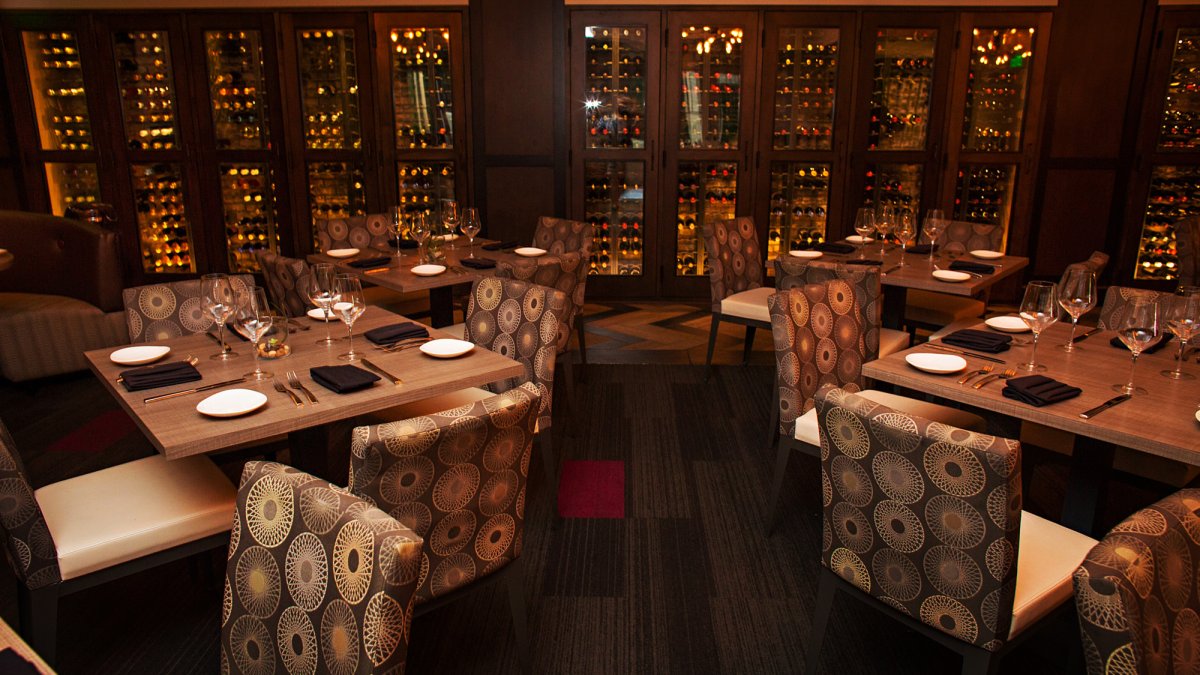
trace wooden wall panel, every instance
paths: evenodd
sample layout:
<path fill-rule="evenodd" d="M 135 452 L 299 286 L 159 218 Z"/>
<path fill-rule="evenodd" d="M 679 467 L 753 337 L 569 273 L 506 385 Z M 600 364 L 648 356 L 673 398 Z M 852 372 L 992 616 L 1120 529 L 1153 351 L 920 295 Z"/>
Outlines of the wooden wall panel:
<path fill-rule="evenodd" d="M 1033 274 L 1039 277 L 1057 277 L 1067 264 L 1084 260 L 1095 250 L 1106 250 L 1107 224 L 1111 213 L 1116 176 L 1113 170 L 1060 169 L 1044 172 L 1042 209 L 1038 217 L 1038 228 Z"/>
<path fill-rule="evenodd" d="M 547 0 L 489 0 L 480 4 L 484 14 L 477 19 L 483 26 L 483 67 L 482 90 L 486 108 L 483 112 L 483 133 L 479 144 L 488 155 L 553 155 L 555 150 L 553 133 L 556 104 L 554 97 L 554 20 L 553 3 Z"/>
<path fill-rule="evenodd" d="M 490 238 L 502 240 L 517 240 L 527 244 L 532 240 L 533 229 L 538 217 L 554 213 L 556 188 L 559 180 L 553 167 L 490 167 L 485 171 L 483 183 L 487 186 L 486 199 L 487 207 L 483 215 L 485 231 Z"/>

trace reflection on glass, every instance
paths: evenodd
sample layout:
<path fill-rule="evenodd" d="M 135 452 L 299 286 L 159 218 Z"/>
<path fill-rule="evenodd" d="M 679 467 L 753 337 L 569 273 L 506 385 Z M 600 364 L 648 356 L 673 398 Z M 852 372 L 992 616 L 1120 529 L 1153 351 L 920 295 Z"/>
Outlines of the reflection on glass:
<path fill-rule="evenodd" d="M 679 166 L 678 185 L 676 271 L 678 275 L 702 275 L 708 273 L 702 230 L 705 223 L 734 219 L 736 212 L 738 163 L 734 162 L 681 162 Z"/>
<path fill-rule="evenodd" d="M 1158 148 L 1168 150 L 1189 150 L 1200 147 L 1200 28 L 1184 28 L 1177 31 L 1164 108 L 1164 112 Z"/>
<path fill-rule="evenodd" d="M 1000 225 L 1007 232 L 1007 227 L 1009 222 L 1017 167 L 1013 165 L 977 165 L 963 165 L 958 172 L 956 183 L 953 220 Z"/>
<path fill-rule="evenodd" d="M 358 215 L 366 215 L 363 167 L 343 162 L 318 162 L 308 165 L 309 199 L 313 220 L 340 218 Z"/>
<path fill-rule="evenodd" d="M 274 217 L 273 187 L 268 165 L 264 163 L 228 163 L 220 165 L 223 208 L 230 268 L 234 272 L 259 270 L 254 251 L 262 249 L 275 250 L 278 243 Z"/>
<path fill-rule="evenodd" d="M 450 33 L 448 28 L 419 28 L 410 27 L 390 29 L 392 93 L 397 149 L 453 147 L 453 111 Z"/>
<path fill-rule="evenodd" d="M 122 100 L 122 110 L 128 146 L 133 150 L 171 150 L 176 148 L 178 141 L 173 76 L 171 69 L 168 33 L 164 31 L 119 32 L 113 33 L 113 45 Z"/>
<path fill-rule="evenodd" d="M 645 96 L 647 57 L 646 30 L 644 26 L 586 26 L 585 30 L 586 54 L 586 96 L 582 104 L 585 117 L 586 148 L 645 148 Z"/>
<path fill-rule="evenodd" d="M 808 247 L 825 241 L 826 222 L 829 199 L 830 165 L 799 162 L 772 162 L 771 167 L 771 197 L 768 236 L 768 258 L 773 258 L 786 251 Z"/>
<path fill-rule="evenodd" d="M 743 47 L 743 29 L 734 27 L 689 26 L 682 31 L 680 134 L 680 148 L 737 149 L 738 143 Z"/>
<path fill-rule="evenodd" d="M 1035 28 L 1006 28 L 988 29 L 974 28 L 972 34 L 962 146 L 964 150 L 1006 152 L 1019 151 L 1029 75 L 1033 57 L 1032 45 Z"/>
<path fill-rule="evenodd" d="M 349 29 L 298 30 L 299 60 L 305 141 L 307 149 L 360 149 L 361 135 L 354 31 Z"/>
<path fill-rule="evenodd" d="M 1177 278 L 1177 255 L 1174 223 L 1188 217 L 1200 216 L 1200 166 L 1154 166 L 1152 172 L 1134 278 L 1168 280 Z"/>
<path fill-rule="evenodd" d="M 933 75 L 933 68 L 937 31 L 932 29 L 891 28 L 878 30 L 876 40 L 868 142 L 868 148 L 882 150 L 920 150 L 925 148 Z"/>
<path fill-rule="evenodd" d="M 238 30 L 234 31 L 206 31 L 204 35 L 206 50 L 209 95 L 213 113 L 213 131 L 218 149 L 262 149 L 268 146 L 267 133 L 266 95 L 260 32 L 255 30 Z"/>
<path fill-rule="evenodd" d="M 839 31 L 833 28 L 800 28 L 790 27 L 780 29 L 776 70 L 773 147 L 777 149 L 802 149 L 825 150 L 831 149 L 838 61 Z"/>
<path fill-rule="evenodd" d="M 443 208 L 446 202 L 454 200 L 454 170 L 452 162 L 398 162 L 397 167 L 399 203 L 404 212 L 408 214 L 424 213 L 440 224 L 443 219 Z"/>
<path fill-rule="evenodd" d="M 585 193 L 584 197 L 586 221 L 594 226 L 594 244 L 589 273 L 605 275 L 641 275 L 643 271 L 645 163 L 640 161 L 619 162 L 589 161 L 584 163 L 585 179 Z"/>
<path fill-rule="evenodd" d="M 74 32 L 29 32 L 22 33 L 30 87 L 33 96 L 41 146 L 44 150 L 92 150 L 93 144 L 77 41 Z"/>
<path fill-rule="evenodd" d="M 97 167 L 94 163 L 45 163 L 45 170 L 52 211 L 55 215 L 63 215 L 70 206 L 85 206 L 100 200 L 100 188 Z"/>
<path fill-rule="evenodd" d="M 133 164 L 131 168 L 143 267 L 146 272 L 195 273 L 195 266 L 191 254 L 192 241 L 189 223 L 185 210 L 184 183 L 181 164 L 157 163 L 153 164 Z"/>
<path fill-rule="evenodd" d="M 884 206 L 907 209 L 917 214 L 921 213 L 920 206 L 923 167 L 919 164 L 876 164 L 867 166 L 863 205 L 878 211 L 879 207 Z"/>

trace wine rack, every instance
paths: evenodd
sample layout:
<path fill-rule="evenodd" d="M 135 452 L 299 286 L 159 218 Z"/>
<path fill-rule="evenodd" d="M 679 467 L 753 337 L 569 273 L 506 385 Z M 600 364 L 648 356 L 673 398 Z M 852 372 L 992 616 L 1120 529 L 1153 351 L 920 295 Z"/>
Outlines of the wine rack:
<path fill-rule="evenodd" d="M 832 146 L 834 110 L 837 80 L 839 31 L 832 28 L 784 28 L 779 31 L 780 48 L 778 52 L 775 76 L 774 122 L 772 145 L 774 149 L 815 150 L 829 150 Z"/>
<path fill-rule="evenodd" d="M 134 164 L 131 168 L 143 268 L 147 272 L 192 273 L 196 271 L 192 251 L 192 238 L 185 208 L 184 183 L 181 165 L 170 163 Z"/>
<path fill-rule="evenodd" d="M 1143 280 L 1170 280 L 1176 277 L 1177 256 L 1174 223 L 1187 217 L 1200 216 L 1200 166 L 1155 166 L 1151 172 L 1150 191 L 1145 209 L 1134 279 Z"/>
<path fill-rule="evenodd" d="M 179 129 L 176 116 L 175 89 L 167 31 L 118 31 L 113 33 L 113 46 L 121 95 L 122 111 L 128 147 L 132 150 L 167 151 L 177 149 Z"/>
<path fill-rule="evenodd" d="M 94 163 L 45 163 L 45 170 L 48 190 L 53 212 L 57 215 L 63 215 L 71 206 L 86 206 L 100 200 L 100 185 L 97 167 Z"/>
<path fill-rule="evenodd" d="M 1016 176 L 1016 168 L 1011 165 L 963 165 L 957 173 L 953 215 L 953 219 L 963 221 L 998 225 L 1007 230 Z"/>
<path fill-rule="evenodd" d="M 352 29 L 309 30 L 298 30 L 298 37 L 305 148 L 321 150 L 361 149 L 362 145 L 361 121 L 358 96 L 358 82 L 355 51 L 355 35 Z"/>
<path fill-rule="evenodd" d="M 922 186 L 923 164 L 877 164 L 866 166 L 863 206 L 875 209 L 885 206 L 909 210 L 916 214 L 921 213 L 920 203 Z"/>
<path fill-rule="evenodd" d="M 206 31 L 204 35 L 210 100 L 213 116 L 213 132 L 217 150 L 250 150 L 268 148 L 268 122 L 261 33 L 255 30 Z"/>
<path fill-rule="evenodd" d="M 1200 146 L 1200 28 L 1185 28 L 1177 31 L 1174 46 L 1158 145 L 1159 149 L 1171 151 L 1194 150 Z M 1138 274 L 1143 270 L 1139 263 Z"/>
<path fill-rule="evenodd" d="M 585 220 L 594 226 L 594 241 L 593 252 L 589 265 L 589 274 L 637 276 L 642 274 L 645 239 L 644 218 L 645 163 L 638 161 L 589 161 L 584 163 L 585 173 Z"/>
<path fill-rule="evenodd" d="M 449 28 L 406 27 L 390 29 L 391 79 L 397 149 L 453 148 L 453 102 Z"/>
<path fill-rule="evenodd" d="M 312 216 L 314 220 L 346 217 L 366 214 L 365 175 L 360 166 L 342 162 L 316 162 L 308 166 L 309 202 L 312 206 Z"/>
<path fill-rule="evenodd" d="M 703 275 L 708 273 L 702 228 L 707 223 L 734 219 L 736 213 L 738 164 L 734 162 L 680 162 L 678 171 L 676 273 L 684 276 Z"/>
<path fill-rule="evenodd" d="M 221 190 L 229 267 L 234 272 L 251 272 L 259 270 L 255 253 L 259 249 L 276 250 L 278 245 L 273 198 L 274 188 L 269 165 L 256 163 L 224 163 L 218 166 L 221 176 Z"/>
<path fill-rule="evenodd" d="M 682 31 L 681 50 L 681 79 L 682 93 L 680 109 L 679 147 L 685 149 L 734 149 L 738 147 L 741 99 L 743 48 L 743 28 L 702 27 L 690 26 Z"/>
<path fill-rule="evenodd" d="M 429 215 L 441 223 L 443 215 L 443 204 L 455 199 L 454 184 L 454 165 L 450 162 L 397 162 L 399 203 L 405 212 L 411 214 L 419 213 Z"/>
<path fill-rule="evenodd" d="M 972 39 L 966 91 L 962 146 L 963 150 L 990 152 L 1014 152 L 1020 149 L 1023 121 L 1029 76 L 1033 57 L 1032 44 L 1035 28 L 1011 28 L 989 29 L 974 28 L 972 32 Z"/>
<path fill-rule="evenodd" d="M 587 26 L 585 30 L 586 53 L 585 78 L 586 98 L 583 103 L 588 148 L 645 148 L 645 126 L 647 41 L 644 27 Z"/>
<path fill-rule="evenodd" d="M 823 163 L 785 162 L 772 162 L 770 178 L 771 188 L 767 251 L 769 259 L 792 250 L 808 248 L 825 241 L 831 166 Z"/>
<path fill-rule="evenodd" d="M 43 150 L 89 151 L 93 149 L 93 138 L 77 39 L 73 32 L 55 32 L 25 31 L 23 37 L 30 88 L 32 93 L 41 146 Z"/>
<path fill-rule="evenodd" d="M 873 85 L 870 100 L 870 118 L 867 145 L 869 150 L 921 150 L 925 148 L 929 120 L 937 30 L 888 28 L 877 31 L 875 49 Z"/>

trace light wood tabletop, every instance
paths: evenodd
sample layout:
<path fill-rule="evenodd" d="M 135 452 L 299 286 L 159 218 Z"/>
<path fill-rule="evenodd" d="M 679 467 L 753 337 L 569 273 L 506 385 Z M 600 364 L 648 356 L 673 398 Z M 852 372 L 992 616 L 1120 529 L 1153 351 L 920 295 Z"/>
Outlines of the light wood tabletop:
<path fill-rule="evenodd" d="M 36 671 L 44 675 L 54 675 L 55 671 L 4 621 L 0 619 L 0 650 L 10 648 L 33 665 Z"/>

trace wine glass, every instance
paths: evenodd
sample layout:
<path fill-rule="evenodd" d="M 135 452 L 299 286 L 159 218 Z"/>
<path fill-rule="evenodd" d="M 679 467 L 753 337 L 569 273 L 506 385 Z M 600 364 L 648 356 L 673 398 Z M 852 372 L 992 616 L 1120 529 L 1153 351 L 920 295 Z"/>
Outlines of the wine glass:
<path fill-rule="evenodd" d="M 906 249 L 916 235 L 915 215 L 909 210 L 906 209 L 901 211 L 897 215 L 896 222 L 893 233 L 901 243 L 901 252 L 898 267 L 906 267 L 905 258 Z"/>
<path fill-rule="evenodd" d="M 336 276 L 335 285 L 339 297 L 332 307 L 342 321 L 348 326 L 349 352 L 338 355 L 338 359 L 352 362 L 360 360 L 359 355 L 353 349 L 353 324 L 365 311 L 366 305 L 362 290 L 361 283 L 355 276 L 345 274 Z"/>
<path fill-rule="evenodd" d="M 1126 308 L 1125 314 L 1117 321 L 1116 328 L 1118 337 L 1129 349 L 1132 354 L 1130 374 L 1127 383 L 1112 385 L 1113 390 L 1127 395 L 1145 394 L 1147 390 L 1134 386 L 1133 376 L 1137 359 L 1144 350 L 1154 344 L 1161 336 L 1161 323 L 1160 308 L 1157 300 L 1145 296 L 1132 298 Z"/>
<path fill-rule="evenodd" d="M 316 344 L 323 345 L 332 345 L 335 341 L 331 334 L 330 321 L 332 317 L 332 305 L 338 300 L 335 285 L 336 270 L 332 264 L 324 263 L 318 263 L 311 266 L 311 277 L 307 291 L 309 298 L 322 312 L 326 326 L 326 337 L 317 341 Z"/>
<path fill-rule="evenodd" d="M 927 236 L 930 247 L 929 260 L 932 267 L 935 258 L 935 251 L 938 237 L 940 236 L 944 223 L 944 217 L 942 209 L 928 209 L 926 218 L 923 223 L 923 232 Z"/>
<path fill-rule="evenodd" d="M 882 261 L 885 251 L 886 239 L 889 234 L 894 229 L 896 222 L 896 212 L 895 207 L 884 205 L 879 208 L 879 213 L 875 221 L 875 226 L 879 235 L 880 243 L 880 255 Z"/>
<path fill-rule="evenodd" d="M 1057 287 L 1053 282 L 1035 281 L 1028 284 L 1020 307 L 1020 316 L 1033 332 L 1033 339 L 1031 357 L 1029 362 L 1021 364 L 1017 367 L 1026 372 L 1041 372 L 1047 368 L 1037 364 L 1036 353 L 1039 335 L 1042 331 L 1057 321 L 1059 316 L 1059 308 L 1057 300 Z"/>
<path fill-rule="evenodd" d="M 1096 276 L 1094 270 L 1084 267 L 1071 266 L 1066 269 L 1058 287 L 1058 302 L 1072 319 L 1072 327 L 1070 337 L 1066 343 L 1059 347 L 1066 352 L 1072 352 L 1080 348 L 1075 346 L 1074 339 L 1078 321 L 1080 317 L 1094 307 L 1097 301 Z"/>
<path fill-rule="evenodd" d="M 388 225 L 388 229 L 396 237 L 396 265 L 399 269 L 402 256 L 401 241 L 402 235 L 406 229 L 406 225 L 403 210 L 399 205 L 392 208 L 392 217 Z"/>
<path fill-rule="evenodd" d="M 1193 338 L 1200 334 L 1200 287 L 1191 286 L 1181 288 L 1176 296 L 1162 299 L 1167 305 L 1162 314 L 1167 327 L 1180 341 L 1177 365 L 1175 369 L 1161 371 L 1164 376 L 1174 379 L 1195 379 L 1194 375 L 1183 373 L 1182 366 L 1184 362 L 1187 343 Z"/>
<path fill-rule="evenodd" d="M 863 207 L 858 210 L 854 224 L 854 228 L 860 239 L 860 259 L 865 259 L 865 253 L 868 236 L 875 230 L 875 215 L 874 210 L 869 207 Z"/>
<path fill-rule="evenodd" d="M 474 258 L 473 244 L 473 240 L 480 230 L 481 226 L 476 207 L 470 207 L 465 210 L 460 227 L 463 234 L 467 236 L 469 240 L 470 255 L 467 257 Z"/>
<path fill-rule="evenodd" d="M 410 224 L 410 234 L 418 243 L 418 264 L 424 263 L 428 250 L 428 244 L 432 231 L 428 221 L 423 213 L 416 213 L 411 217 Z"/>
<path fill-rule="evenodd" d="M 261 338 L 272 327 L 272 316 L 271 309 L 268 303 L 265 289 L 258 287 L 248 287 L 244 295 L 244 300 L 236 311 L 237 323 L 253 346 L 255 369 L 252 373 L 244 374 L 247 379 L 259 381 L 273 377 L 273 373 L 261 370 L 258 345 Z"/>
<path fill-rule="evenodd" d="M 442 218 L 446 226 L 446 230 L 448 234 L 453 235 L 459 224 L 462 220 L 461 214 L 456 201 L 452 200 L 446 200 L 443 207 Z M 450 248 L 455 250 L 456 246 L 455 241 L 452 237 L 450 241 Z"/>
<path fill-rule="evenodd" d="M 239 355 L 227 346 L 223 336 L 225 324 L 233 314 L 236 308 L 237 300 L 231 284 L 227 275 L 222 273 L 202 275 L 201 283 L 202 308 L 216 323 L 218 330 L 218 338 L 222 347 L 220 352 L 209 357 L 214 360 L 227 361 Z"/>

